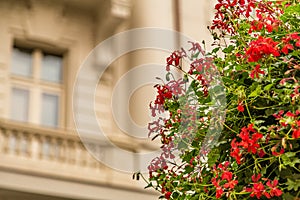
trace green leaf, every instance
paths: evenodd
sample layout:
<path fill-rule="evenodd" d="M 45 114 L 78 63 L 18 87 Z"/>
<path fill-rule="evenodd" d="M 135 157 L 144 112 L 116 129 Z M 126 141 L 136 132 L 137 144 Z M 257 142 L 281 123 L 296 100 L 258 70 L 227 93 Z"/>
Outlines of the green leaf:
<path fill-rule="evenodd" d="M 261 86 L 262 85 L 258 85 L 255 90 L 250 93 L 249 97 L 255 97 L 260 95 L 262 91 Z"/>
<path fill-rule="evenodd" d="M 294 167 L 296 167 L 294 166 L 298 163 L 300 163 L 300 159 L 294 156 L 296 156 L 296 153 L 292 152 L 288 152 L 284 154 L 283 153 L 282 158 L 283 164 L 287 166 Z"/>
<path fill-rule="evenodd" d="M 176 191 L 174 193 L 173 191 L 172 198 L 174 199 L 178 198 L 180 194 Z"/>
<path fill-rule="evenodd" d="M 287 184 L 288 185 L 287 189 L 290 190 L 294 189 L 292 190 L 297 191 L 298 191 L 298 189 L 300 186 L 300 180 L 298 180 L 294 181 L 288 178 L 287 181 L 286 185 Z"/>
<path fill-rule="evenodd" d="M 211 166 L 212 166 L 216 163 L 220 156 L 220 154 L 216 152 L 211 152 L 208 156 L 208 165 Z"/>
<path fill-rule="evenodd" d="M 171 73 L 169 71 L 166 75 L 166 80 L 169 81 L 170 81 L 170 77 Z"/>
<path fill-rule="evenodd" d="M 189 173 L 193 171 L 194 169 L 194 168 L 188 165 L 185 167 L 185 173 Z"/>
<path fill-rule="evenodd" d="M 191 56 L 193 57 L 191 58 L 198 58 L 198 57 L 200 53 L 200 51 L 199 51 Z"/>
<path fill-rule="evenodd" d="M 231 53 L 233 51 L 234 47 L 233 45 L 229 45 L 227 48 L 223 49 L 223 51 L 221 52 L 226 53 Z"/>
<path fill-rule="evenodd" d="M 265 90 L 269 91 L 272 87 L 274 84 L 272 83 L 273 84 L 269 84 L 264 87 L 264 91 Z"/>
<path fill-rule="evenodd" d="M 294 196 L 293 196 L 289 193 L 284 193 L 283 196 L 283 200 L 290 200 L 294 198 Z"/>
<path fill-rule="evenodd" d="M 243 69 L 243 66 L 239 65 L 235 65 L 234 68 L 234 69 L 238 71 Z"/>
<path fill-rule="evenodd" d="M 216 47 L 218 48 L 214 48 L 212 51 L 212 53 L 215 53 L 219 51 L 220 49 L 220 47 Z"/>
<path fill-rule="evenodd" d="M 288 152 L 283 155 L 285 155 L 290 158 L 291 157 L 293 157 L 297 154 L 294 152 Z"/>
<path fill-rule="evenodd" d="M 300 11 L 300 5 L 298 4 L 296 5 L 290 6 L 286 8 L 283 15 L 281 15 L 280 19 L 284 22 L 294 21 L 298 22 L 300 20 L 296 18 L 297 14 L 299 17 Z"/>

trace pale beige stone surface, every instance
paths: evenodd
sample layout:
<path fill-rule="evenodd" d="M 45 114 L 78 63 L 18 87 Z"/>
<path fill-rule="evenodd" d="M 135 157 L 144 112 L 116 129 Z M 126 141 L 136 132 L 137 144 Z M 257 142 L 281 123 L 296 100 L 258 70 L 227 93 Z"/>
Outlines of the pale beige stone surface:
<path fill-rule="evenodd" d="M 207 1 L 159 0 L 0 0 L 0 142 L 0 200 L 61 200 L 65 199 L 130 200 L 135 199 L 152 200 L 157 199 L 159 194 L 150 190 L 144 190 L 145 182 L 132 180 L 132 173 L 123 173 L 106 166 L 92 157 L 84 147 L 78 135 L 74 121 L 72 102 L 73 91 L 77 73 L 89 53 L 102 41 L 113 35 L 133 28 L 156 27 L 179 31 L 196 40 L 209 40 L 208 32 L 204 29 L 209 23 L 211 18 L 212 4 Z M 33 107 L 28 111 L 36 114 L 31 114 L 28 123 L 24 123 L 12 121 L 10 116 L 11 94 L 11 88 L 25 83 L 23 79 L 14 78 L 10 72 L 12 50 L 14 45 L 29 48 L 34 48 L 38 52 L 44 51 L 63 55 L 63 81 L 61 85 L 55 86 L 41 83 L 22 85 L 34 94 L 29 101 Z M 130 152 L 143 153 L 157 149 L 156 143 L 130 137 L 117 127 L 111 112 L 111 96 L 116 83 L 129 70 L 146 63 L 164 63 L 169 52 L 145 49 L 126 54 L 115 60 L 103 76 L 95 90 L 95 113 L 104 131 L 114 144 Z M 51 89 L 58 93 L 61 98 L 59 110 L 59 126 L 55 128 L 47 128 L 40 125 L 38 111 L 41 101 L 38 96 L 41 92 L 42 88 Z M 155 97 L 152 87 L 148 85 L 135 92 L 129 102 L 128 110 L 134 122 L 141 126 L 146 126 L 149 119 L 149 114 L 146 107 L 149 101 Z M 114 151 L 105 147 L 105 142 L 90 137 L 90 141 L 95 143 L 96 152 L 124 166 L 133 168 L 145 164 L 135 158 L 122 158 Z M 34 73 L 39 73 L 39 53 L 35 53 L 36 70 Z M 175 9 L 175 2 L 179 3 L 179 10 Z M 179 42 L 174 41 L 174 51 Z M 83 105 L 85 100 L 83 93 L 82 100 Z"/>

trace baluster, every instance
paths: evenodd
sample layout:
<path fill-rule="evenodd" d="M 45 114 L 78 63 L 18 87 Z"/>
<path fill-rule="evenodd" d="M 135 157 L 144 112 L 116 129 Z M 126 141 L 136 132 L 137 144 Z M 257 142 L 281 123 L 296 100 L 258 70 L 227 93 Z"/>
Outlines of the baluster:
<path fill-rule="evenodd" d="M 93 154 L 94 145 L 91 143 L 89 143 L 85 145 L 88 145 L 88 147 L 89 148 L 85 149 L 86 158 L 86 162 L 88 167 L 92 167 L 93 159 L 91 155 L 92 152 Z M 91 150 L 91 154 L 90 152 Z"/>
<path fill-rule="evenodd" d="M 27 157 L 28 155 L 28 133 L 25 132 L 21 132 L 19 135 L 19 152 L 21 156 Z"/>
<path fill-rule="evenodd" d="M 69 163 L 70 159 L 70 150 L 69 141 L 67 138 L 65 141 L 65 162 L 68 163 Z"/>
<path fill-rule="evenodd" d="M 75 165 L 80 166 L 81 164 L 82 147 L 82 144 L 80 142 L 76 142 L 75 145 Z"/>
<path fill-rule="evenodd" d="M 17 144 L 16 139 L 17 141 L 15 131 L 13 131 L 9 130 L 8 133 L 8 147 L 7 145 L 8 154 L 14 155 L 16 152 L 16 142 Z"/>
<path fill-rule="evenodd" d="M 82 166 L 86 166 L 88 163 L 88 156 L 87 151 L 83 146 L 81 150 L 80 162 Z"/>
<path fill-rule="evenodd" d="M 97 162 L 100 162 L 102 158 L 103 154 L 102 153 L 100 144 L 96 144 L 95 147 L 95 160 L 96 158 Z"/>
<path fill-rule="evenodd" d="M 91 144 L 93 145 L 92 151 L 93 152 L 89 153 L 91 158 L 91 167 L 96 168 L 97 166 L 98 161 L 99 163 L 98 159 L 99 161 L 99 149 L 98 144 L 94 143 L 95 144 Z"/>
<path fill-rule="evenodd" d="M 52 161 L 54 156 L 53 155 L 54 144 L 53 143 L 53 138 L 49 136 L 47 137 L 48 149 L 48 160 L 51 160 Z"/>
<path fill-rule="evenodd" d="M 0 153 L 3 153 L 4 151 L 4 146 L 6 142 L 5 130 L 2 128 L 0 130 Z"/>
<path fill-rule="evenodd" d="M 60 148 L 59 157 L 60 157 L 60 161 L 65 162 L 66 158 L 66 153 L 67 149 L 66 140 L 62 140 L 61 138 Z"/>
<path fill-rule="evenodd" d="M 99 144 L 97 144 L 97 169 L 101 169 L 102 167 L 102 163 L 101 163 L 103 159 L 104 155 L 104 152 L 102 150 L 102 146 Z"/>
<path fill-rule="evenodd" d="M 96 167 L 97 172 L 98 172 L 103 170 L 103 166 L 100 160 L 97 160 Z"/>
<path fill-rule="evenodd" d="M 58 147 L 58 161 L 61 162 L 64 160 L 64 148 L 63 141 L 60 137 L 57 141 Z"/>
<path fill-rule="evenodd" d="M 17 131 L 13 131 L 13 132 L 15 136 L 15 151 L 16 155 L 19 155 L 17 156 L 21 155 L 21 138 L 22 140 L 21 132 Z"/>
<path fill-rule="evenodd" d="M 69 154 L 68 157 L 69 157 L 68 159 L 70 164 L 74 164 L 75 162 L 75 152 L 76 154 L 75 149 L 75 142 L 71 140 L 70 139 L 68 143 L 69 143 L 68 147 L 69 151 L 68 149 Z"/>
<path fill-rule="evenodd" d="M 26 136 L 27 138 L 27 157 L 31 159 L 32 159 L 33 152 L 32 151 L 33 136 L 33 134 L 29 133 L 28 132 Z"/>
<path fill-rule="evenodd" d="M 7 154 L 9 153 L 9 140 L 11 131 L 9 130 L 4 130 L 3 133 L 3 143 L 4 141 L 3 146 L 3 152 Z"/>
<path fill-rule="evenodd" d="M 50 156 L 49 157 L 50 151 L 50 147 L 51 149 L 50 144 L 50 140 L 49 136 L 46 136 L 42 137 L 42 152 L 41 150 L 42 154 L 42 158 L 46 160 L 48 160 Z"/>
<path fill-rule="evenodd" d="M 58 146 L 57 141 L 55 137 L 51 137 L 49 141 L 50 145 L 49 156 L 50 159 L 54 161 L 57 160 L 58 154 Z"/>
<path fill-rule="evenodd" d="M 40 144 L 39 142 L 40 147 L 39 152 L 39 159 L 44 159 L 44 148 L 45 136 L 44 135 L 40 135 L 40 141 L 39 139 Z"/>
<path fill-rule="evenodd" d="M 41 150 L 41 145 L 40 136 L 38 134 L 34 134 L 31 139 L 32 139 L 31 142 L 31 156 L 32 158 L 37 160 L 40 159 L 41 155 L 40 150 L 41 152 L 40 148 Z"/>

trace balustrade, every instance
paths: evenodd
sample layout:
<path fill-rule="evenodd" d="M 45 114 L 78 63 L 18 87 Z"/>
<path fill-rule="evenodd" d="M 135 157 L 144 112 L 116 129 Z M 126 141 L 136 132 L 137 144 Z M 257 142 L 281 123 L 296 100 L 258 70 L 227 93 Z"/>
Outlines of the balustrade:
<path fill-rule="evenodd" d="M 33 128 L 28 126 L 22 125 L 16 124 L 18 123 L 2 122 L 0 120 L 0 158 L 5 156 L 19 158 L 26 158 L 26 160 L 39 161 L 53 162 L 63 164 L 85 167 L 101 167 L 101 164 L 88 153 L 85 149 L 80 140 L 76 135 L 69 132 L 58 130 L 49 130 L 41 128 Z M 99 149 L 98 144 L 91 144 Z"/>

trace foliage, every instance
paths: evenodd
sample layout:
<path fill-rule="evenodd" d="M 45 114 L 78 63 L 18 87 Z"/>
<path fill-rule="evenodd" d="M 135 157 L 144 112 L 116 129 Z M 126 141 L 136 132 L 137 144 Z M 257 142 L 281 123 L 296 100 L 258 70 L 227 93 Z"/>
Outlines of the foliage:
<path fill-rule="evenodd" d="M 232 0 L 217 0 L 215 17 L 210 30 L 215 41 L 213 45 L 215 49 L 208 53 L 204 51 L 200 44 L 191 42 L 191 49 L 187 50 L 183 49 L 174 52 L 167 58 L 166 75 L 167 83 L 162 83 L 155 86 L 158 94 L 154 102 L 150 106 L 154 119 L 149 125 L 149 135 L 154 138 L 160 138 L 162 145 L 162 156 L 153 159 L 149 166 L 148 186 L 157 190 L 162 193 L 161 199 L 188 199 L 192 200 L 205 199 L 283 199 L 288 200 L 300 198 L 300 110 L 299 102 L 300 98 L 300 34 L 298 33 L 300 25 L 300 4 L 296 1 Z M 174 67 L 182 72 L 182 78 L 177 78 L 171 72 Z M 185 70 L 184 60 L 189 60 L 189 69 Z"/>

